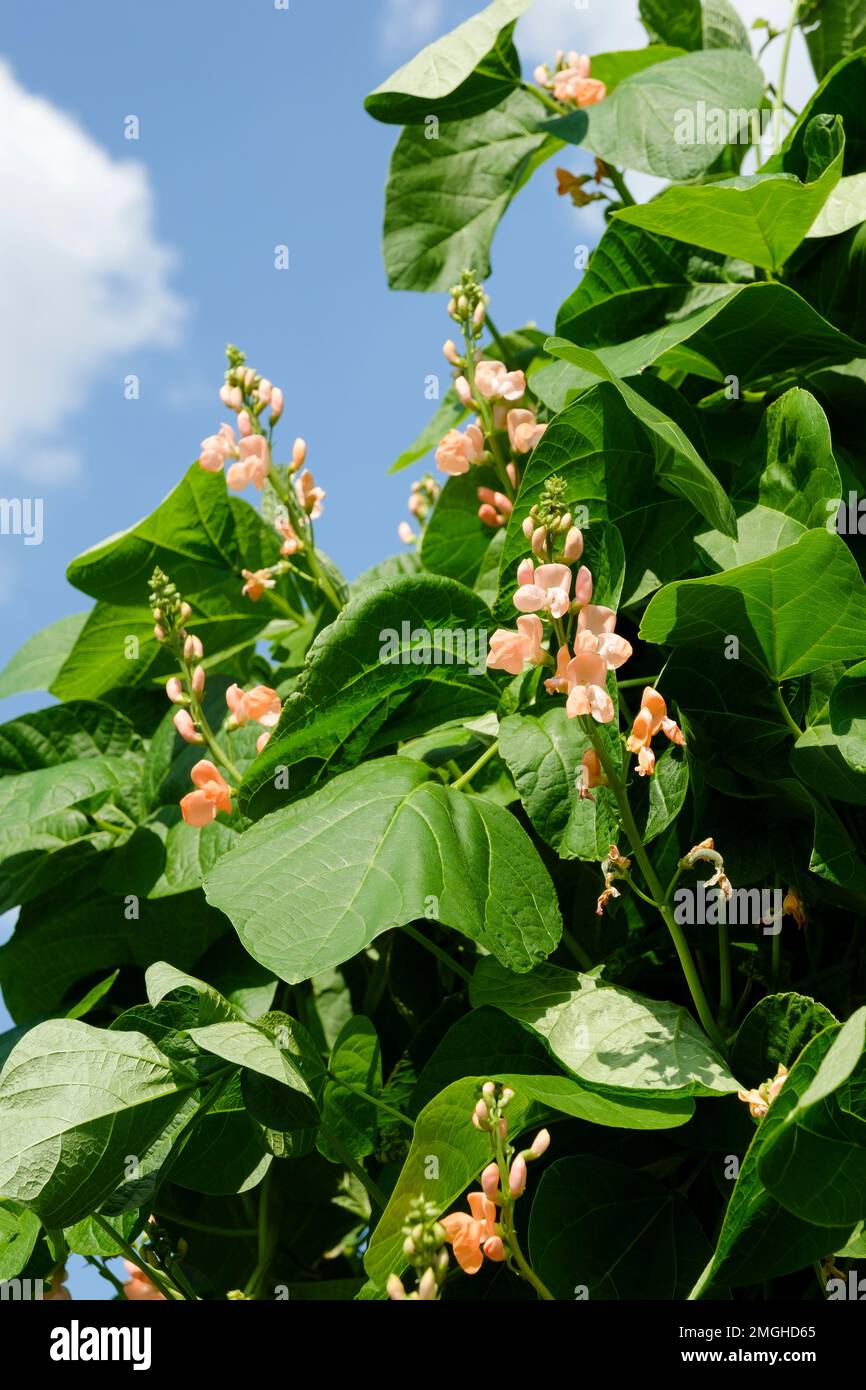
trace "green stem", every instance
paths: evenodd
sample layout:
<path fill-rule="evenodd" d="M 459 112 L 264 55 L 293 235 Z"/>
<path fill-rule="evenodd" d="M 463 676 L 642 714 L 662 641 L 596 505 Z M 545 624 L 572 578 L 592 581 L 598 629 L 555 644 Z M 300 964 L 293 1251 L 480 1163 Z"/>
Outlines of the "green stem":
<path fill-rule="evenodd" d="M 634 206 L 636 201 L 628 189 L 620 172 L 613 165 L 605 164 L 611 180 L 624 205 L 629 206 Z"/>
<path fill-rule="evenodd" d="M 618 681 L 618 689 L 625 689 L 642 686 L 655 686 L 657 682 L 661 679 L 661 673 L 653 675 L 644 676 Z"/>
<path fill-rule="evenodd" d="M 160 1220 L 186 1228 L 221 1237 L 251 1238 L 258 1233 L 255 1227 L 244 1227 L 232 1228 L 216 1226 L 168 1211 L 158 1207 L 155 1213 Z"/>
<path fill-rule="evenodd" d="M 771 989 L 774 993 L 778 986 L 781 968 L 781 929 L 771 937 Z"/>
<path fill-rule="evenodd" d="M 351 1155 L 337 1135 L 320 1119 L 319 1128 L 323 1136 L 338 1155 L 347 1170 L 353 1174 L 366 1190 L 373 1205 L 383 1212 L 387 1204 L 388 1199 L 375 1182 L 358 1162 Z"/>
<path fill-rule="evenodd" d="M 725 1052 L 725 1043 L 708 1004 L 705 993 L 686 939 L 665 898 L 663 889 L 644 846 L 630 806 L 625 785 L 618 777 L 602 740 L 597 734 L 591 719 L 588 715 L 582 721 L 598 756 L 608 782 L 616 798 L 622 822 L 633 852 L 674 944 L 690 993 L 700 1020 L 707 1034 L 719 1050 Z"/>
<path fill-rule="evenodd" d="M 719 964 L 720 976 L 719 1003 L 719 1026 L 724 1032 L 730 1024 L 733 1009 L 731 956 L 726 907 L 722 898 L 719 905 L 720 917 L 718 925 Z"/>
<path fill-rule="evenodd" d="M 781 116 L 784 105 L 784 94 L 793 34 L 800 7 L 800 0 L 792 0 L 782 53 L 779 77 L 773 109 L 773 117 L 774 137 L 773 152 L 778 151 L 780 132 Z"/>
<path fill-rule="evenodd" d="M 312 524 L 309 517 L 301 511 L 291 480 L 284 484 L 272 461 L 267 478 L 279 498 L 286 507 L 295 531 L 306 536 L 304 554 L 310 566 L 313 578 L 337 614 L 341 612 L 344 605 L 336 593 L 330 580 L 320 564 L 315 547 Z"/>
<path fill-rule="evenodd" d="M 328 1068 L 327 1074 L 330 1079 L 337 1084 L 344 1087 L 358 1096 L 381 1110 L 410 1128 L 414 1130 L 414 1122 L 407 1116 L 378 1097 L 374 1096 L 360 1087 L 337 1075 Z"/>
<path fill-rule="evenodd" d="M 483 753 L 469 769 L 454 781 L 451 785 L 451 790 L 460 790 L 470 784 L 475 775 L 497 754 L 499 747 L 499 743 L 496 739 Z"/>
<path fill-rule="evenodd" d="M 780 687 L 776 686 L 773 690 L 774 700 L 789 729 L 798 740 L 802 735 L 803 731 L 793 718 L 784 700 Z"/>
<path fill-rule="evenodd" d="M 94 1213 L 92 1218 L 118 1247 L 129 1261 L 137 1266 L 168 1300 L 173 1301 L 181 1300 L 186 1301 L 186 1295 L 165 1279 L 154 1267 L 146 1262 L 135 1248 L 128 1242 L 98 1213 Z"/>
<path fill-rule="evenodd" d="M 259 1192 L 257 1226 L 258 1250 L 257 1264 L 244 1290 L 245 1296 L 252 1300 L 258 1299 L 262 1284 L 273 1259 L 278 1237 L 278 1230 L 276 1225 L 271 1219 L 270 1203 L 273 1163 L 265 1175 Z"/>
<path fill-rule="evenodd" d="M 590 956 L 569 930 L 563 929 L 562 941 L 584 971 L 587 971 L 593 968 L 595 963 Z"/>
<path fill-rule="evenodd" d="M 424 947 L 440 960 L 449 969 L 468 983 L 472 978 L 472 974 L 456 961 L 445 951 L 409 924 L 404 924 L 402 930 L 412 939 Z"/>
<path fill-rule="evenodd" d="M 496 1162 L 499 1169 L 502 1201 L 500 1222 L 506 1247 L 511 1259 L 524 1279 L 532 1286 L 543 1301 L 555 1301 L 552 1293 L 534 1271 L 524 1255 L 517 1236 L 514 1221 L 514 1199 L 510 1196 L 508 1163 L 504 1152 L 502 1138 L 497 1126 L 493 1132 Z"/>
<path fill-rule="evenodd" d="M 110 1283 L 118 1294 L 124 1299 L 126 1298 L 123 1282 L 115 1276 L 109 1268 L 104 1260 L 87 1256 L 86 1263 L 96 1269 L 99 1274 Z"/>
<path fill-rule="evenodd" d="M 532 96 L 556 115 L 560 117 L 569 114 L 569 109 L 561 105 L 553 98 L 541 89 L 528 83 L 520 82 L 520 88 Z"/>

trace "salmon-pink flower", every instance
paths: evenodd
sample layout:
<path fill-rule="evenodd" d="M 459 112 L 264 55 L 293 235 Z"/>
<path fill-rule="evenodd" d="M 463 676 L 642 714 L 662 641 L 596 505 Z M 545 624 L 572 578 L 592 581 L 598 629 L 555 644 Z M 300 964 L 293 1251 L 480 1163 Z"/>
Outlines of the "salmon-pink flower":
<path fill-rule="evenodd" d="M 191 779 L 197 790 L 186 795 L 181 799 L 180 805 L 184 821 L 188 824 L 199 828 L 213 822 L 219 810 L 230 814 L 232 810 L 230 787 L 214 764 L 208 760 L 204 759 L 197 762 L 190 772 Z"/>
<path fill-rule="evenodd" d="M 526 663 L 537 665 L 542 661 L 544 655 L 541 646 L 543 628 L 541 620 L 535 615 L 517 618 L 517 633 L 500 628 L 492 634 L 486 665 L 492 669 L 501 669 L 515 676 L 521 674 Z"/>
<path fill-rule="evenodd" d="M 509 498 L 502 493 L 485 487 L 478 487 L 477 495 L 482 505 L 478 509 L 478 517 L 486 525 L 497 528 L 505 525 L 513 510 L 513 505 Z"/>
<path fill-rule="evenodd" d="M 597 723 L 611 723 L 615 716 L 613 702 L 605 687 L 607 668 L 604 658 L 581 641 L 582 634 L 578 634 L 575 644 L 575 654 L 567 667 L 568 693 L 566 712 L 569 718 L 591 715 Z"/>
<path fill-rule="evenodd" d="M 296 533 L 290 521 L 285 516 L 277 520 L 275 529 L 282 538 L 280 553 L 284 556 L 290 556 L 303 549 L 303 543 Z"/>
<path fill-rule="evenodd" d="M 477 425 L 470 424 L 463 433 L 456 429 L 449 430 L 438 446 L 435 456 L 438 469 L 452 477 L 467 473 L 470 466 L 480 462 L 484 455 L 484 441 L 482 431 Z"/>
<path fill-rule="evenodd" d="M 51 1280 L 48 1291 L 42 1294 L 42 1301 L 71 1301 L 72 1297 L 65 1285 L 68 1276 L 65 1266 L 59 1266 L 52 1271 Z"/>
<path fill-rule="evenodd" d="M 226 475 L 227 486 L 234 491 L 242 491 L 250 482 L 261 491 L 268 475 L 270 464 L 270 454 L 267 440 L 261 435 L 252 435 L 241 440 L 238 449 L 238 461 L 232 464 Z"/>
<path fill-rule="evenodd" d="M 451 1244 L 457 1261 L 464 1273 L 472 1275 L 481 1269 L 485 1255 L 493 1261 L 502 1261 L 505 1257 L 504 1245 L 495 1228 L 496 1206 L 483 1192 L 471 1192 L 467 1198 L 471 1215 L 462 1212 L 452 1213 L 441 1218 L 441 1223 L 446 1233 L 446 1241 Z"/>
<path fill-rule="evenodd" d="M 591 789 L 601 785 L 606 785 L 606 779 L 598 756 L 594 749 L 588 749 L 583 755 L 581 762 L 581 768 L 576 781 L 576 786 L 580 800 L 594 800 L 591 794 Z"/>
<path fill-rule="evenodd" d="M 551 613 L 554 618 L 561 618 L 569 611 L 572 576 L 569 566 L 561 564 L 545 564 L 533 569 L 533 578 L 529 577 L 530 560 L 521 564 L 518 571 L 518 588 L 513 599 L 515 606 L 521 612 L 530 613 L 542 611 Z"/>
<path fill-rule="evenodd" d="M 558 649 L 556 661 L 555 674 L 544 681 L 545 688 L 550 695 L 568 692 L 568 666 L 571 660 L 571 654 L 567 645 L 563 645 Z"/>
<path fill-rule="evenodd" d="M 268 730 L 260 734 L 256 742 L 256 748 L 258 753 L 261 753 L 271 737 L 271 731 Z"/>
<path fill-rule="evenodd" d="M 177 732 L 185 741 L 191 744 L 202 744 L 204 740 L 187 709 L 180 709 L 173 715 L 173 722 Z"/>
<path fill-rule="evenodd" d="M 228 424 L 222 424 L 218 433 L 208 437 L 202 441 L 199 462 L 200 466 L 207 471 L 217 472 L 221 471 L 227 459 L 237 457 L 237 446 L 234 431 Z"/>
<path fill-rule="evenodd" d="M 588 56 L 570 52 L 567 56 L 567 66 L 553 75 L 552 84 L 554 95 L 557 100 L 583 107 L 599 103 L 606 97 L 607 89 L 603 82 L 590 78 L 591 62 Z"/>
<path fill-rule="evenodd" d="M 316 520 L 322 513 L 322 502 L 327 494 L 323 489 L 315 485 L 313 475 L 309 469 L 304 469 L 295 483 L 296 494 L 303 510 L 312 520 Z"/>
<path fill-rule="evenodd" d="M 253 572 L 243 568 L 242 573 L 245 583 L 242 589 L 242 595 L 248 597 L 254 602 L 258 601 L 267 590 L 275 588 L 276 580 L 264 569 Z"/>
<path fill-rule="evenodd" d="M 507 428 L 510 442 L 513 450 L 518 453 L 529 453 L 535 448 L 547 428 L 546 424 L 539 424 L 534 411 L 527 409 L 513 409 L 508 412 L 507 419 Z"/>
<path fill-rule="evenodd" d="M 501 361 L 482 360 L 478 365 L 475 372 L 475 385 L 479 393 L 487 400 L 499 400 L 516 401 L 522 398 L 526 390 L 526 378 L 522 371 L 509 372 Z"/>
<path fill-rule="evenodd" d="M 668 717 L 666 704 L 662 696 L 653 687 L 646 687 L 643 692 L 640 709 L 634 721 L 633 727 L 626 744 L 629 751 L 638 755 L 637 770 L 640 776 L 653 775 L 655 764 L 655 757 L 650 747 L 651 738 L 660 731 L 671 741 L 681 746 L 685 745 L 685 738 L 677 723 Z"/>
<path fill-rule="evenodd" d="M 128 1301 L 165 1301 L 165 1296 L 139 1267 L 128 1260 L 123 1260 L 129 1277 L 123 1286 L 124 1293 Z"/>
<path fill-rule="evenodd" d="M 226 690 L 226 702 L 236 725 L 241 726 L 249 722 L 259 722 L 266 728 L 273 728 L 278 722 L 282 706 L 278 693 L 270 687 L 260 685 L 245 693 L 234 683 Z"/>
<path fill-rule="evenodd" d="M 595 637 L 595 649 L 604 659 L 609 669 L 617 669 L 633 655 L 633 649 L 628 641 L 615 633 L 616 614 L 613 610 L 604 606 L 587 603 L 580 611 L 578 618 L 578 632 L 587 635 L 584 639 L 587 649 L 592 649 L 588 639 L 590 635 Z"/>

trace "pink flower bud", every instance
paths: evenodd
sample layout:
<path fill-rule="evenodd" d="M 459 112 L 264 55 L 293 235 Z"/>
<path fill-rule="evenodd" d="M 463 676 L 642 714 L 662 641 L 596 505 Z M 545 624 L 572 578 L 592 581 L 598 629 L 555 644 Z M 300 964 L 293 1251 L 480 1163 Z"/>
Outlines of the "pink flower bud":
<path fill-rule="evenodd" d="M 517 467 L 513 462 L 509 462 L 506 466 L 506 473 L 512 485 L 516 490 L 518 486 L 518 478 Z"/>
<path fill-rule="evenodd" d="M 517 1198 L 523 1195 L 526 1187 L 527 1175 L 527 1163 L 520 1153 L 512 1164 L 509 1176 L 509 1192 L 512 1198 Z"/>
<path fill-rule="evenodd" d="M 303 438 L 299 437 L 294 442 L 292 450 L 292 461 L 295 469 L 301 468 L 304 464 L 307 457 L 308 447 L 307 443 Z"/>
<path fill-rule="evenodd" d="M 198 696 L 201 696 L 205 690 L 206 676 L 205 670 L 203 666 L 197 666 L 193 673 L 191 684 L 193 692 Z"/>
<path fill-rule="evenodd" d="M 183 601 L 180 612 L 181 622 L 184 623 L 191 617 L 193 611 L 191 605 Z"/>
<path fill-rule="evenodd" d="M 497 1162 L 491 1162 L 483 1171 L 481 1178 L 482 1189 L 487 1197 L 490 1201 L 495 1201 L 499 1183 L 499 1170 Z"/>
<path fill-rule="evenodd" d="M 420 1301 L 430 1301 L 435 1300 L 437 1289 L 436 1277 L 432 1268 L 428 1268 L 422 1276 L 418 1286 L 418 1297 Z"/>
<path fill-rule="evenodd" d="M 473 314 L 473 324 L 476 330 L 480 330 L 484 325 L 486 317 L 486 306 L 483 301 L 479 301 Z"/>
<path fill-rule="evenodd" d="M 484 1242 L 482 1247 L 484 1255 L 489 1259 L 493 1261 L 500 1262 L 505 1259 L 505 1246 L 500 1236 L 491 1236 Z"/>
<path fill-rule="evenodd" d="M 268 380 L 262 377 L 256 389 L 256 397 L 260 403 L 267 404 L 270 399 L 273 390 L 272 383 Z"/>
<path fill-rule="evenodd" d="M 535 567 L 531 559 L 527 557 L 519 563 L 517 571 L 517 586 L 534 585 Z"/>
<path fill-rule="evenodd" d="M 386 1289 L 389 1298 L 393 1301 L 402 1301 L 406 1299 L 405 1289 L 400 1278 L 397 1274 L 393 1273 L 387 1278 Z"/>
<path fill-rule="evenodd" d="M 177 677 L 173 677 L 166 683 L 166 694 L 171 702 L 179 704 L 184 702 L 185 696 L 181 682 Z"/>
<path fill-rule="evenodd" d="M 563 559 L 568 563 L 573 563 L 580 559 L 584 549 L 584 542 L 582 533 L 578 527 L 571 527 L 567 533 L 563 553 Z"/>
<path fill-rule="evenodd" d="M 471 389 L 467 379 L 461 375 L 455 380 L 455 390 L 461 403 L 468 408 L 472 406 L 473 402 Z"/>
<path fill-rule="evenodd" d="M 179 735 L 187 742 L 193 744 L 200 744 L 204 742 L 203 737 L 199 734 L 188 710 L 180 708 L 173 717 L 173 723 Z"/>
<path fill-rule="evenodd" d="M 531 547 L 534 554 L 540 558 L 545 556 L 547 536 L 547 528 L 544 526 L 540 526 L 533 531 L 531 539 Z"/>
<path fill-rule="evenodd" d="M 485 502 L 479 507 L 477 515 L 480 521 L 484 524 L 490 527 L 497 528 L 501 525 L 500 518 L 494 506 Z"/>
<path fill-rule="evenodd" d="M 275 422 L 279 418 L 283 411 L 284 407 L 284 393 L 280 388 L 274 387 L 271 392 L 270 399 L 270 414 L 271 422 Z"/>
<path fill-rule="evenodd" d="M 256 742 L 256 748 L 258 753 L 261 753 L 271 737 L 271 731 L 264 731 L 258 738 Z"/>
<path fill-rule="evenodd" d="M 165 633 L 161 626 L 155 625 L 153 630 L 154 636 L 157 642 L 161 642 L 165 641 Z"/>
<path fill-rule="evenodd" d="M 478 1121 L 480 1127 L 488 1127 L 489 1121 L 488 1108 L 483 1100 L 479 1100 L 474 1109 L 474 1114 Z"/>
<path fill-rule="evenodd" d="M 443 346 L 443 353 L 447 361 L 454 366 L 461 366 L 463 361 L 453 340 L 448 339 Z"/>
<path fill-rule="evenodd" d="M 522 524 L 522 530 L 526 539 L 531 542 L 535 530 L 535 526 L 532 517 L 526 517 Z"/>
<path fill-rule="evenodd" d="M 241 436 L 247 437 L 253 432 L 249 412 L 245 409 L 238 414 L 238 429 Z"/>
<path fill-rule="evenodd" d="M 194 635 L 189 635 L 186 639 L 183 650 L 184 657 L 188 661 L 198 660 L 199 662 L 203 657 L 203 646 L 200 638 Z"/>
<path fill-rule="evenodd" d="M 482 1096 L 491 1096 L 495 1095 L 495 1085 L 492 1081 L 488 1081 L 482 1085 Z"/>
<path fill-rule="evenodd" d="M 537 1157 L 542 1156 L 548 1149 L 550 1142 L 550 1135 L 548 1129 L 542 1129 L 535 1137 L 530 1147 L 531 1153 Z"/>

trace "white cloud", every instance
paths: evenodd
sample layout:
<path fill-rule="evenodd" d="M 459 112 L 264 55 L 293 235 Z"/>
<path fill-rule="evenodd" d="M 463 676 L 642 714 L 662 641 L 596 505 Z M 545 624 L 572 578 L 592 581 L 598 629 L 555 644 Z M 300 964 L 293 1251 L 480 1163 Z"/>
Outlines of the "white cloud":
<path fill-rule="evenodd" d="M 444 0 L 384 0 L 380 23 L 380 41 L 383 51 L 388 54 L 407 52 L 407 56 L 414 56 L 414 46 L 436 37 L 445 27 L 445 11 Z"/>
<path fill-rule="evenodd" d="M 121 377 L 136 370 L 135 351 L 175 341 L 184 307 L 167 284 L 174 254 L 155 239 L 153 196 L 146 169 L 138 163 L 114 160 L 69 116 L 43 98 L 32 95 L 18 83 L 8 65 L 0 59 L 0 186 L 4 191 L 0 228 L 0 317 L 5 328 L 0 343 L 0 469 L 24 474 L 35 481 L 67 481 L 80 463 L 61 433 L 72 415 L 85 404 L 98 378 L 112 365 Z M 28 447 L 22 451 L 17 423 L 24 407 L 28 413 Z"/>

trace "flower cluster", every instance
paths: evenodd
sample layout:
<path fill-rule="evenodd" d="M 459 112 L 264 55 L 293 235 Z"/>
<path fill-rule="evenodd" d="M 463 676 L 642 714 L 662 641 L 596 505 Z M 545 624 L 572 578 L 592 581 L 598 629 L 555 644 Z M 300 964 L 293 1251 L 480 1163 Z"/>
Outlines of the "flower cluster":
<path fill-rule="evenodd" d="M 425 474 L 422 478 L 413 483 L 407 505 L 410 513 L 416 521 L 422 535 L 440 493 L 440 486 L 430 474 Z M 401 541 L 406 544 L 417 544 L 422 537 L 414 531 L 410 523 L 403 521 L 398 526 L 398 534 Z"/>
<path fill-rule="evenodd" d="M 185 625 L 192 614 L 191 606 L 183 601 L 175 585 L 157 567 L 151 579 L 150 600 L 155 623 L 154 632 L 157 641 L 166 646 L 179 663 L 180 673 L 170 677 L 165 685 L 168 699 L 178 707 L 172 719 L 177 732 L 185 742 L 195 745 L 206 745 L 232 774 L 237 771 L 223 752 L 209 723 L 202 704 L 206 684 L 203 643 L 199 637 L 188 632 Z M 232 787 L 213 761 L 201 759 L 189 773 L 195 789 L 181 799 L 180 806 L 184 821 L 191 826 L 202 827 L 212 822 L 220 811 L 232 814 Z M 246 692 L 233 683 L 226 691 L 227 712 L 222 726 L 227 734 L 251 721 L 260 724 L 263 730 L 257 741 L 257 751 L 262 751 L 280 717 L 281 701 L 277 691 L 261 684 Z"/>
<path fill-rule="evenodd" d="M 748 1104 L 751 1116 L 759 1120 L 765 1117 L 771 1104 L 778 1095 L 788 1075 L 787 1067 L 779 1063 L 775 1077 L 767 1080 L 758 1087 L 749 1091 L 741 1090 L 737 1093 L 739 1100 Z"/>
<path fill-rule="evenodd" d="M 485 1258 L 494 1262 L 512 1261 L 520 1273 L 525 1265 L 513 1225 L 513 1205 L 525 1192 L 528 1174 L 527 1164 L 543 1156 L 549 1146 L 550 1136 L 548 1130 L 541 1130 L 528 1148 L 516 1153 L 508 1140 L 508 1123 L 505 1111 L 515 1094 L 511 1088 L 488 1081 L 482 1087 L 481 1095 L 472 1113 L 472 1125 L 489 1135 L 494 1156 L 481 1173 L 481 1191 L 468 1193 L 467 1200 L 470 1211 L 451 1213 L 440 1220 L 461 1270 L 470 1275 L 479 1272 Z"/>
<path fill-rule="evenodd" d="M 655 767 L 655 755 L 650 746 L 652 737 L 660 731 L 671 741 L 680 746 L 685 746 L 685 738 L 679 726 L 668 716 L 666 704 L 662 696 L 653 687 L 647 686 L 643 691 L 640 709 L 636 717 L 626 745 L 629 752 L 637 754 L 637 770 L 640 776 L 651 775 Z"/>
<path fill-rule="evenodd" d="M 462 430 L 455 428 L 448 431 L 438 445 L 435 456 L 438 469 L 452 477 L 468 473 L 471 467 L 490 463 L 499 475 L 500 488 L 478 487 L 479 519 L 494 530 L 505 525 L 513 510 L 513 499 L 520 482 L 520 461 L 536 447 L 546 428 L 528 402 L 526 377 L 522 370 L 510 370 L 503 361 L 487 357 L 477 344 L 488 318 L 488 298 L 471 273 L 465 271 L 460 283 L 452 287 L 448 312 L 461 328 L 464 340 L 462 351 L 451 338 L 443 346 L 444 355 L 454 370 L 454 388 L 460 403 L 477 417 Z"/>
<path fill-rule="evenodd" d="M 446 1237 L 445 1226 L 438 1219 L 438 1208 L 421 1197 L 411 1202 L 402 1231 L 404 1236 L 403 1253 L 417 1275 L 417 1289 L 408 1294 L 399 1275 L 392 1274 L 387 1281 L 387 1292 L 392 1301 L 436 1301 L 449 1266 L 448 1252 L 444 1248 Z"/>
<path fill-rule="evenodd" d="M 548 64 L 539 65 L 534 72 L 534 78 L 538 85 L 551 91 L 557 101 L 578 107 L 584 107 L 599 103 L 607 96 L 605 83 L 591 77 L 591 58 L 574 51 L 565 52 L 560 50 L 556 55 L 552 71 Z"/>

